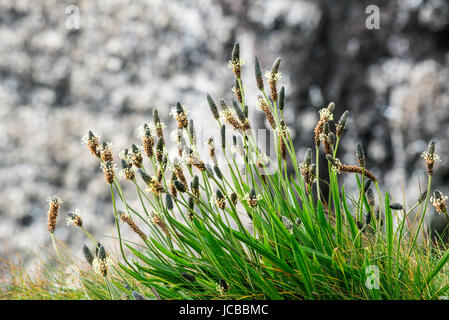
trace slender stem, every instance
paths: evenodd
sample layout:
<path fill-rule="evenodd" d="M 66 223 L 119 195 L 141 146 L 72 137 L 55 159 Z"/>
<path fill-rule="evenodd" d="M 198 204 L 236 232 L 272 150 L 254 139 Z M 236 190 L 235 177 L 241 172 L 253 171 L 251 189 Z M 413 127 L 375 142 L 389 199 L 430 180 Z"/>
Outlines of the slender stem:
<path fill-rule="evenodd" d="M 430 191 L 432 177 L 430 174 L 428 177 L 428 184 L 426 197 L 424 205 L 424 210 L 422 213 L 421 220 L 420 218 L 419 224 L 412 241 L 409 251 L 405 260 L 405 264 L 403 268 L 404 271 L 407 264 L 408 264 L 411 253 L 412 252 L 420 230 L 425 217 Z"/>
<path fill-rule="evenodd" d="M 320 199 L 320 194 L 319 177 L 319 147 L 320 146 L 316 147 L 316 182 L 317 198 L 318 202 Z"/>

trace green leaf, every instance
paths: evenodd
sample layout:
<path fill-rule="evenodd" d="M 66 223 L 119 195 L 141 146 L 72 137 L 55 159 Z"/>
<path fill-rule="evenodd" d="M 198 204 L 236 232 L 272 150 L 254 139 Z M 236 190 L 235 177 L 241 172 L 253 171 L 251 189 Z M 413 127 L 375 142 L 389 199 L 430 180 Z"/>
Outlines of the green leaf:
<path fill-rule="evenodd" d="M 387 261 L 388 271 L 391 272 L 392 270 L 392 257 L 394 236 L 393 229 L 393 220 L 392 213 L 390 207 L 389 195 L 386 192 L 385 199 L 385 210 L 386 226 L 387 248 Z"/>

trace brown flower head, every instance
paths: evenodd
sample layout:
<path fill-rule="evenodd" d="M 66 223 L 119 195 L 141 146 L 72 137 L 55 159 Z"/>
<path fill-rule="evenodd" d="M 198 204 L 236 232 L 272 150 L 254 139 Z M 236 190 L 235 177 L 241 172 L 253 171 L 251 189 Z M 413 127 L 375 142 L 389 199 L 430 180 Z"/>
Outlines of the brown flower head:
<path fill-rule="evenodd" d="M 447 211 L 447 207 L 446 202 L 448 199 L 448 197 L 442 194 L 439 190 L 435 190 L 433 195 L 430 199 L 430 200 L 438 213 L 440 214 L 448 212 Z"/>
<path fill-rule="evenodd" d="M 143 241 L 147 241 L 147 237 L 143 231 L 138 227 L 130 216 L 126 214 L 121 211 L 118 211 L 118 213 L 120 220 L 128 225 Z"/>
<path fill-rule="evenodd" d="M 103 163 L 101 163 L 101 167 L 103 171 L 105 177 L 105 181 L 109 184 L 113 184 L 112 183 L 114 180 L 115 175 L 114 171 L 115 169 L 115 165 L 113 162 L 107 161 Z"/>
<path fill-rule="evenodd" d="M 134 180 L 135 176 L 135 172 L 133 168 L 134 167 L 131 167 L 127 161 L 123 159 L 121 159 L 122 169 L 120 173 L 120 176 L 125 178 L 129 180 Z"/>
<path fill-rule="evenodd" d="M 215 195 L 211 198 L 211 202 L 212 204 L 216 204 L 220 209 L 224 210 L 226 206 L 226 201 L 225 197 L 219 188 L 218 190 L 217 188 Z"/>
<path fill-rule="evenodd" d="M 240 50 L 239 43 L 235 43 L 233 50 L 232 49 L 231 60 L 229 61 L 229 65 L 233 72 L 235 77 L 238 78 L 242 77 L 241 76 L 241 67 L 244 63 L 240 58 Z"/>
<path fill-rule="evenodd" d="M 340 118 L 337 125 L 336 126 L 336 134 L 337 138 L 340 138 L 342 135 L 344 131 L 346 124 L 347 119 L 349 114 L 349 111 L 345 111 Z"/>
<path fill-rule="evenodd" d="M 261 196 L 256 194 L 256 192 L 254 188 L 252 188 L 249 193 L 249 194 L 246 195 L 244 200 L 246 201 L 249 206 L 253 208 L 258 206 L 257 205 L 258 203 L 261 198 Z"/>
<path fill-rule="evenodd" d="M 440 161 L 440 157 L 435 153 L 435 142 L 433 141 L 431 141 L 427 149 L 427 150 L 422 153 L 422 157 L 425 159 L 429 176 L 432 176 L 433 174 L 433 169 L 435 161 Z"/>
<path fill-rule="evenodd" d="M 173 106 L 170 113 L 175 119 L 177 123 L 178 129 L 187 128 L 188 124 L 188 119 L 187 117 L 188 111 L 186 107 L 187 106 L 181 105 L 178 101 L 176 105 L 177 106 Z"/>
<path fill-rule="evenodd" d="M 273 129 L 276 129 L 276 123 L 273 115 L 267 103 L 264 98 L 260 95 L 258 97 L 258 107 L 264 112 L 267 119 L 270 125 Z"/>
<path fill-rule="evenodd" d="M 267 71 L 265 75 L 266 78 L 270 86 L 270 90 L 271 100 L 274 102 L 276 102 L 278 98 L 277 87 L 277 82 L 281 77 L 282 76 L 279 72 L 279 68 L 281 60 L 280 58 L 277 58 L 273 64 L 271 70 Z"/>
<path fill-rule="evenodd" d="M 99 136 L 96 136 L 90 129 L 88 132 L 88 135 L 83 137 L 82 142 L 88 147 L 92 154 L 99 158 L 100 158 L 99 146 L 99 142 L 98 140 Z"/>
<path fill-rule="evenodd" d="M 113 162 L 113 157 L 111 148 L 112 146 L 113 145 L 109 142 L 102 142 L 101 146 L 99 148 L 100 157 L 103 162 L 104 162 L 108 161 Z"/>
<path fill-rule="evenodd" d="M 166 224 L 161 218 L 157 212 L 152 212 L 151 215 L 151 219 L 153 224 L 157 226 L 169 237 L 171 237 L 169 230 Z"/>
<path fill-rule="evenodd" d="M 47 214 L 48 220 L 48 232 L 53 233 L 55 229 L 56 223 L 56 218 L 57 218 L 62 201 L 58 198 L 54 196 L 47 199 L 47 200 L 49 204 L 49 210 Z"/>
<path fill-rule="evenodd" d="M 132 144 L 132 151 L 131 158 L 133 165 L 139 168 L 142 166 L 143 158 L 142 154 L 138 146 L 134 144 Z"/>
<path fill-rule="evenodd" d="M 83 222 L 80 216 L 80 211 L 81 210 L 77 209 L 73 213 L 71 212 L 67 213 L 68 216 L 67 221 L 67 225 L 71 225 L 79 227 L 81 227 L 83 226 Z"/>
<path fill-rule="evenodd" d="M 142 146 L 145 153 L 150 159 L 152 158 L 154 154 L 154 149 L 153 151 L 154 145 L 154 138 L 152 137 L 151 130 L 148 124 L 144 124 L 141 132 Z"/>

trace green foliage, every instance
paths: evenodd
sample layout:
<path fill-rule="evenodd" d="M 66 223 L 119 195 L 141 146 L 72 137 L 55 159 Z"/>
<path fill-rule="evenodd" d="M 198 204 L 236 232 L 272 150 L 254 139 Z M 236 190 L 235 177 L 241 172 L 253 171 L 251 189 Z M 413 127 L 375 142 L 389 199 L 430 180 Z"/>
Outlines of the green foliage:
<path fill-rule="evenodd" d="M 269 159 L 257 146 L 255 137 L 245 126 L 247 119 L 246 95 L 240 76 L 240 60 L 236 58 L 232 62 L 242 100 L 239 104 L 233 102 L 238 117 L 229 109 L 223 109 L 223 115 L 219 118 L 211 95 L 207 97 L 219 130 L 233 130 L 242 140 L 234 146 L 223 140 L 221 157 L 217 158 L 215 151 L 209 153 L 214 167 L 221 173 L 218 177 L 204 165 L 188 129 L 181 128 L 187 138 L 188 152 L 178 143 L 179 150 L 184 150 L 183 165 L 173 171 L 176 176 L 173 181 L 165 166 L 152 157 L 146 159 L 138 170 L 146 179 L 137 181 L 134 177 L 125 183 L 133 184 L 140 201 L 140 208 L 133 207 L 128 203 L 116 176 L 110 187 L 122 256 L 115 274 L 137 282 L 145 294 L 164 299 L 435 299 L 447 293 L 447 263 L 449 255 L 445 247 L 437 247 L 426 237 L 417 238 L 424 230 L 422 223 L 414 224 L 404 223 L 411 213 L 417 213 L 424 217 L 427 208 L 428 194 L 424 207 L 416 205 L 401 215 L 390 209 L 390 195 L 382 194 L 375 176 L 363 167 L 342 165 L 336 157 L 345 124 L 340 120 L 337 134 L 328 139 L 334 104 L 320 111 L 320 120 L 315 131 L 317 142 L 315 163 L 311 164 L 310 156 L 304 163 L 298 163 L 289 130 L 284 125 L 284 87 L 282 94 L 282 108 L 268 98 L 263 85 L 259 83 L 260 95 L 270 110 L 263 110 L 268 117 L 273 117 L 275 122 L 274 139 L 276 159 Z M 142 237 L 142 244 L 131 243 L 121 237 L 117 208 L 118 202 L 124 207 L 130 220 L 148 230 L 148 238 Z M 96 290 L 98 297 L 117 298 L 123 289 L 109 274 L 102 279 L 107 285 L 107 291 Z M 328 165 L 329 175 L 329 194 L 322 194 L 319 182 L 319 157 L 322 165 Z M 357 186 L 352 195 L 338 180 L 339 173 L 350 173 L 356 178 Z M 365 182 L 367 178 L 373 180 L 377 194 L 377 202 L 366 197 Z M 378 272 L 379 287 L 373 288 L 367 284 L 373 278 L 366 270 L 374 268 Z M 277 70 L 269 79 L 271 95 L 280 76 Z M 193 192 L 188 187 L 196 175 L 200 192 Z M 170 206 L 164 205 L 164 193 L 171 193 Z M 256 58 L 256 77 L 262 82 L 259 62 Z M 319 150 L 322 143 L 327 154 L 328 162 Z M 126 248 L 132 252 L 132 260 L 124 254 Z M 157 135 L 161 138 L 160 120 L 155 119 L 160 131 Z M 239 166 L 237 159 L 243 160 L 244 166 Z M 169 167 L 176 161 L 168 159 Z M 224 291 L 220 283 L 228 284 Z M 181 115 L 173 112 L 175 119 Z M 365 166 L 365 160 L 358 163 Z"/>

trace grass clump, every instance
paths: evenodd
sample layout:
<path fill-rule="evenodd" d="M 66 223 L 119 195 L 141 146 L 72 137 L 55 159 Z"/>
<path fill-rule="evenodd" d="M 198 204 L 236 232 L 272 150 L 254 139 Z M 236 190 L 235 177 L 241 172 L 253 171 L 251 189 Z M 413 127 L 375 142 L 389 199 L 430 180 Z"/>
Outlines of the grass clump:
<path fill-rule="evenodd" d="M 236 99 L 227 104 L 223 98 L 216 104 L 213 97 L 207 93 L 207 101 L 217 126 L 217 137 L 203 137 L 189 118 L 189 109 L 178 102 L 170 112 L 177 124 L 172 134 L 175 145 L 171 154 L 164 132 L 165 126 L 155 108 L 153 114 L 154 125 L 144 124 L 141 131 L 141 147 L 135 144 L 120 153 L 121 170 L 117 168 L 108 142 L 101 143 L 91 130 L 85 140 L 91 153 L 99 159 L 112 196 L 112 209 L 116 222 L 120 255 L 113 260 L 81 224 L 80 228 L 93 243 L 98 253 L 88 255 L 94 270 L 105 286 L 109 298 L 120 299 L 123 287 L 113 276 L 130 278 L 140 285 L 140 293 L 132 289 L 129 296 L 138 299 L 149 297 L 161 299 L 436 299 L 448 293 L 447 246 L 440 241 L 431 241 L 423 222 L 427 212 L 436 157 L 433 141 L 423 155 L 428 169 L 427 191 L 412 205 L 393 203 L 389 193 L 381 191 L 377 178 L 367 167 L 366 155 L 361 144 L 354 148 L 356 165 L 342 163 L 336 156 L 346 128 L 348 111 L 333 125 L 334 102 L 319 111 L 319 120 L 315 128 L 315 160 L 311 148 L 307 149 L 303 162 L 297 160 L 284 110 L 288 106 L 284 86 L 278 93 L 278 83 L 281 78 L 281 59 L 277 59 L 265 75 L 268 85 L 269 97 L 265 89 L 260 63 L 255 58 L 255 76 L 259 92 L 255 101 L 247 97 L 241 76 L 243 71 L 238 43 L 232 52 L 229 64 L 235 78 L 233 90 Z M 265 115 L 271 129 L 265 131 L 274 153 L 258 146 L 259 138 L 248 115 L 254 102 Z M 122 182 L 133 185 L 140 201 L 139 208 L 129 205 L 121 186 Z M 339 174 L 352 174 L 358 187 L 350 193 L 339 181 Z M 139 235 L 141 243 L 133 243 L 121 237 L 122 227 L 128 227 Z M 431 198 L 445 215 L 445 195 L 437 194 Z M 328 166 L 329 179 L 324 180 L 319 176 L 320 166 Z M 324 195 L 320 187 L 327 183 L 329 192 Z M 200 153 L 204 144 L 207 152 Z M 131 259 L 124 251 L 132 252 Z"/>

